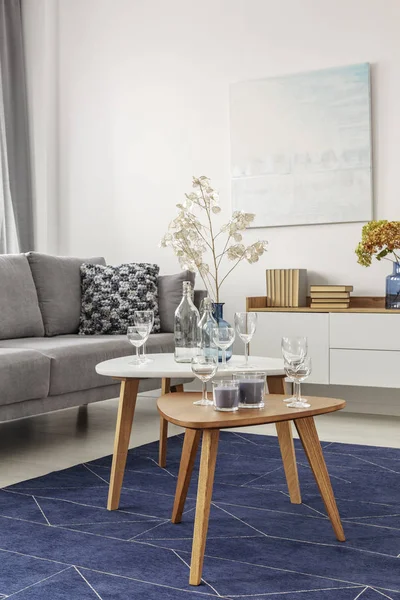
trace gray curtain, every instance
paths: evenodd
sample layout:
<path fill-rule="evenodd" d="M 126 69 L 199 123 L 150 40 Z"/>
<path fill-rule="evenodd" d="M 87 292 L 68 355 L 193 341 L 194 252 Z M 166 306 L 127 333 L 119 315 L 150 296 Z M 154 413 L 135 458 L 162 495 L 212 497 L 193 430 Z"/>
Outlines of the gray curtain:
<path fill-rule="evenodd" d="M 33 249 L 33 218 L 31 172 L 30 165 L 27 99 L 22 28 L 21 0 L 0 0 L 0 253 L 24 252 Z"/>

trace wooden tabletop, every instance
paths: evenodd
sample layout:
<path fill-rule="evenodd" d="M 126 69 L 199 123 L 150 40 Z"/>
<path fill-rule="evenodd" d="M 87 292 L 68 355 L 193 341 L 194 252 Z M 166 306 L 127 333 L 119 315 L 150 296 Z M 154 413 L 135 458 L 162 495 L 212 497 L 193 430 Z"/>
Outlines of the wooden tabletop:
<path fill-rule="evenodd" d="M 157 404 L 160 414 L 168 421 L 185 428 L 192 429 L 218 429 L 271 423 L 290 420 L 338 411 L 344 408 L 346 404 L 345 400 L 317 397 L 307 397 L 311 407 L 303 409 L 288 408 L 282 400 L 288 396 L 282 395 L 266 395 L 265 400 L 265 407 L 261 409 L 240 409 L 235 412 L 225 412 L 217 411 L 211 406 L 193 406 L 194 401 L 200 399 L 201 394 L 190 392 L 164 394 L 158 400 Z"/>

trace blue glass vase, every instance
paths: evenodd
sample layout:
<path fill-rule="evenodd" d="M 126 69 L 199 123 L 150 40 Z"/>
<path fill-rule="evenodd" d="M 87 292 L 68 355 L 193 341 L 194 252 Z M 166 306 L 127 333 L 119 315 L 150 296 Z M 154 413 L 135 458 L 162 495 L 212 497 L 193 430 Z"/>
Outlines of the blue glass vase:
<path fill-rule="evenodd" d="M 224 303 L 213 303 L 213 315 L 218 324 L 219 327 L 232 327 L 229 323 L 223 319 L 223 309 Z M 226 359 L 227 361 L 231 359 L 233 352 L 233 345 L 226 350 Z M 222 360 L 222 350 L 218 349 L 218 360 L 221 364 Z"/>
<path fill-rule="evenodd" d="M 393 266 L 393 271 L 391 275 L 387 276 L 386 281 L 386 309 L 400 309 L 400 263 L 394 261 Z"/>

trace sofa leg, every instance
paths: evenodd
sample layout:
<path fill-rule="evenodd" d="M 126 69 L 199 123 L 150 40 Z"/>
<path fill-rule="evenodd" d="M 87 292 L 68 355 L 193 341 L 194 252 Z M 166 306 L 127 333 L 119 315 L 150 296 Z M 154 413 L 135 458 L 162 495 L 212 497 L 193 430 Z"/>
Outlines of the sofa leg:
<path fill-rule="evenodd" d="M 88 404 L 79 406 L 77 415 L 76 424 L 76 428 L 78 432 L 86 432 L 88 428 L 89 419 L 88 416 Z"/>

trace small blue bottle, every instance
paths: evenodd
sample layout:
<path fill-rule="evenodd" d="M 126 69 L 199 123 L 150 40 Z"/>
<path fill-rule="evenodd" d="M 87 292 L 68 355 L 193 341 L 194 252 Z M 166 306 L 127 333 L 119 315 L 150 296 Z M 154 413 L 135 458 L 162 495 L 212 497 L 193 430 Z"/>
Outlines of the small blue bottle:
<path fill-rule="evenodd" d="M 393 262 L 393 271 L 391 275 L 387 276 L 386 281 L 386 309 L 400 309 L 400 262 Z"/>

